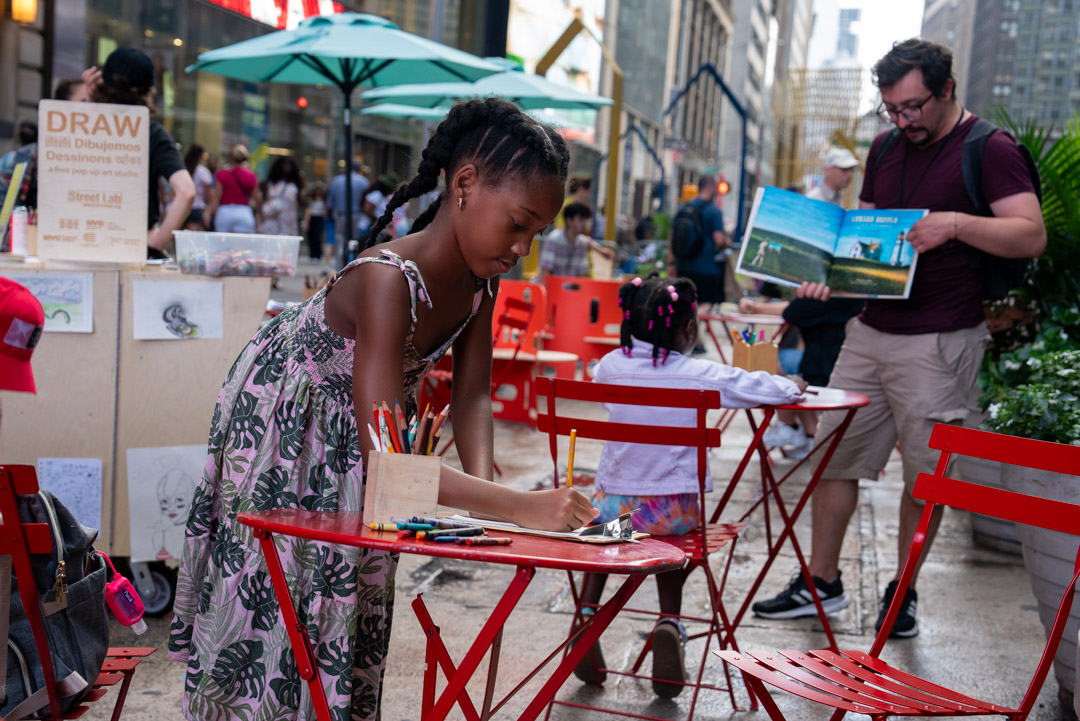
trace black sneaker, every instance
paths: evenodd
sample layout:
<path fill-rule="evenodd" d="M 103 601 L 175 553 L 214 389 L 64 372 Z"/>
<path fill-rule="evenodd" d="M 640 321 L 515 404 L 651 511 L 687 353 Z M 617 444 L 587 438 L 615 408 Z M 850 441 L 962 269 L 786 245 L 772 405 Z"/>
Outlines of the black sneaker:
<path fill-rule="evenodd" d="M 889 636 L 891 638 L 911 638 L 918 635 L 918 626 L 916 617 L 917 603 L 917 592 L 909 587 L 906 592 Z M 894 579 L 888 585 L 881 603 L 879 614 L 874 629 L 878 632 L 884 624 L 888 611 L 896 592 L 898 582 Z"/>
<path fill-rule="evenodd" d="M 802 573 L 797 573 L 786 589 L 770 600 L 753 603 L 752 610 L 756 616 L 768 619 L 783 619 L 816 615 L 817 611 L 810 592 L 806 585 Z M 844 594 L 840 573 L 834 582 L 826 582 L 815 576 L 813 580 L 823 608 L 827 615 L 845 609 L 850 603 L 850 599 Z"/>
<path fill-rule="evenodd" d="M 575 667 L 574 674 L 579 680 L 591 685 L 602 685 L 606 679 L 606 663 L 602 653 L 599 640 L 597 640 Z M 571 643 L 570 648 L 574 647 L 580 639 L 580 635 Z"/>
<path fill-rule="evenodd" d="M 652 685 L 657 696 L 664 698 L 674 698 L 681 694 L 685 686 L 686 676 L 684 661 L 684 648 L 687 641 L 687 634 L 681 622 L 676 619 L 661 619 L 656 625 L 653 632 L 652 643 L 653 664 Z"/>

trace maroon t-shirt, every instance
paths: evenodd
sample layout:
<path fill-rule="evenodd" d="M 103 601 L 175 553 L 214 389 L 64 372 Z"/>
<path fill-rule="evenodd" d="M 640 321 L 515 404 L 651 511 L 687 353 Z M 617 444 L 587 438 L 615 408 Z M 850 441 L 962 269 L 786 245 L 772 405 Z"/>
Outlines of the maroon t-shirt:
<path fill-rule="evenodd" d="M 868 325 L 883 332 L 898 334 L 915 334 L 952 331 L 973 327 L 983 320 L 981 274 L 971 264 L 971 248 L 955 238 L 919 256 L 909 298 L 905 300 L 868 300 L 860 319 Z M 881 209 L 923 209 L 973 214 L 977 212 L 964 186 L 961 165 L 962 146 L 977 117 L 973 115 L 943 139 L 925 148 L 919 148 L 901 135 L 880 159 L 876 150 L 887 133 L 880 134 L 871 145 L 860 200 Z M 1011 136 L 1004 132 L 994 132 L 985 142 L 981 178 L 982 193 L 988 204 L 1015 194 L 1034 191 L 1025 161 Z M 901 201 L 901 174 L 904 181 Z"/>

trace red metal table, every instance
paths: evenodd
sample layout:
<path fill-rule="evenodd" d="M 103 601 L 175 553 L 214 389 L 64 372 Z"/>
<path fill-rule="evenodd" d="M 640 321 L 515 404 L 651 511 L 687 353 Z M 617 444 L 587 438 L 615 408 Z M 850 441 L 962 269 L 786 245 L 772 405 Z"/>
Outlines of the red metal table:
<path fill-rule="evenodd" d="M 780 551 L 782 544 L 790 540 L 827 636 L 830 648 L 837 649 L 832 630 L 816 592 L 808 567 L 794 531 L 794 526 L 812 495 L 824 470 L 851 423 L 858 409 L 869 404 L 871 400 L 863 394 L 836 389 L 812 386 L 807 389 L 804 402 L 790 405 L 766 406 L 745 411 L 754 436 L 710 519 L 710 523 L 717 523 L 743 474 L 756 453 L 760 464 L 762 492 L 738 520 L 745 523 L 759 506 L 763 509 L 765 532 L 768 555 L 738 612 L 730 617 L 728 643 L 752 603 L 756 593 Z M 762 437 L 777 410 L 790 410 L 846 412 L 844 419 L 835 430 L 823 438 L 815 438 L 815 443 L 809 454 L 777 479 Z M 798 469 L 820 453 L 821 460 L 794 506 L 789 511 L 780 492 L 783 485 Z M 770 502 L 779 516 L 780 528 L 774 530 Z M 764 418 L 759 425 L 754 417 L 751 410 L 764 410 Z"/>
<path fill-rule="evenodd" d="M 623 585 L 579 631 L 579 642 L 569 650 L 518 719 L 533 720 L 545 708 L 571 672 L 648 575 L 682 568 L 685 552 L 661 541 L 646 539 L 639 542 L 604 545 L 582 544 L 519 534 L 506 534 L 514 540 L 510 546 L 470 547 L 397 538 L 395 533 L 369 531 L 359 513 L 334 513 L 297 510 L 238 513 L 240 522 L 253 528 L 262 548 L 302 679 L 308 684 L 318 720 L 330 721 L 331 716 L 306 629 L 298 621 L 273 539 L 274 533 L 348 546 L 517 566 L 517 572 L 461 662 L 455 666 L 419 593 L 411 605 L 427 637 L 421 717 L 424 721 L 444 720 L 457 703 L 468 721 L 485 721 L 566 647 L 571 640 L 564 641 L 503 699 L 492 705 L 503 627 L 538 568 L 626 575 Z M 491 653 L 484 701 L 479 713 L 464 689 L 490 647 Z M 440 668 L 447 679 L 447 685 L 436 700 L 436 678 Z"/>

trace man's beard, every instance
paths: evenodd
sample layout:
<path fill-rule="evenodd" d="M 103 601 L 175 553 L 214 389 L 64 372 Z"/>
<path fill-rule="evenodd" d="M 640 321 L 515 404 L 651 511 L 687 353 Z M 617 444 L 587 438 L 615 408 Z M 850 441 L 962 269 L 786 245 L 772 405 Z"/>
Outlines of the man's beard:
<path fill-rule="evenodd" d="M 927 128 L 919 126 L 910 126 L 903 131 L 910 142 L 921 148 L 927 146 L 933 138 L 933 135 Z M 921 140 L 915 140 L 911 137 L 913 133 L 922 133 L 924 134 Z"/>

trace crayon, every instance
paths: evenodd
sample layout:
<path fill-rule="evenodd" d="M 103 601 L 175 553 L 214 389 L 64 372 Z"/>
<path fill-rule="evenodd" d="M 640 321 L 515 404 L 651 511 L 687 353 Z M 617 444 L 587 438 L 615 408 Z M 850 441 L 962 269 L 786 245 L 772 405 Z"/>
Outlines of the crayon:
<path fill-rule="evenodd" d="M 494 538 L 486 537 L 460 537 L 454 538 L 454 542 L 459 545 L 476 546 L 497 546 L 510 545 L 513 539 L 507 538 Z"/>
<path fill-rule="evenodd" d="M 406 538 L 411 538 L 417 535 L 415 531 L 407 530 L 399 530 L 397 535 L 399 539 Z"/>
<path fill-rule="evenodd" d="M 464 539 L 460 537 L 456 536 L 437 536 L 426 540 L 430 540 L 434 542 L 449 543 L 453 543 Z"/>
<path fill-rule="evenodd" d="M 395 516 L 391 516 L 389 520 L 395 524 L 402 523 L 409 523 L 413 521 L 409 518 L 399 517 Z"/>
<path fill-rule="evenodd" d="M 393 523 L 370 523 L 369 526 L 370 530 L 375 531 L 398 531 L 397 524 Z"/>
<path fill-rule="evenodd" d="M 409 522 L 405 523 L 397 523 L 397 530 L 425 531 L 430 531 L 435 530 L 435 526 L 424 523 L 416 523 Z"/>
<path fill-rule="evenodd" d="M 451 529 L 443 529 L 423 531 L 425 539 L 433 539 L 442 536 L 477 536 L 482 535 L 486 532 L 483 527 L 475 526 Z"/>

